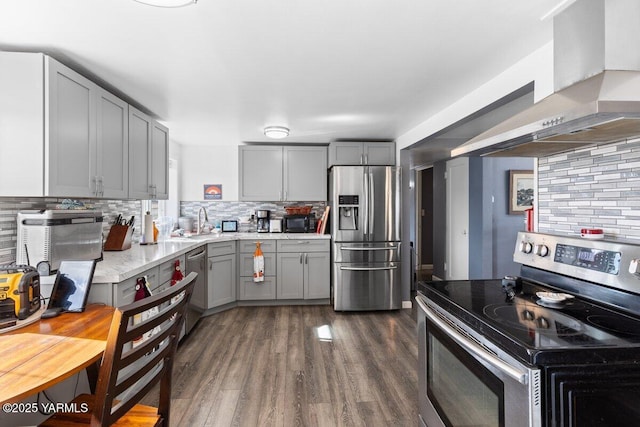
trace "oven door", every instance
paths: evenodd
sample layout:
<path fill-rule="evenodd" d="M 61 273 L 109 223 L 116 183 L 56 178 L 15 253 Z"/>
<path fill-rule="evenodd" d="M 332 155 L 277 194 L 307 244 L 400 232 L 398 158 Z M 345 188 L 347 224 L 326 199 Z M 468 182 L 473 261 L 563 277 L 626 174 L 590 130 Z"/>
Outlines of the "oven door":
<path fill-rule="evenodd" d="M 474 336 L 470 331 L 462 332 L 460 328 L 451 325 L 449 320 L 443 318 L 438 309 L 419 293 L 415 298 L 418 305 L 419 372 L 419 406 L 421 423 L 430 427 L 449 426 L 541 426 L 541 397 L 540 370 L 525 366 L 487 342 L 481 335 Z"/>

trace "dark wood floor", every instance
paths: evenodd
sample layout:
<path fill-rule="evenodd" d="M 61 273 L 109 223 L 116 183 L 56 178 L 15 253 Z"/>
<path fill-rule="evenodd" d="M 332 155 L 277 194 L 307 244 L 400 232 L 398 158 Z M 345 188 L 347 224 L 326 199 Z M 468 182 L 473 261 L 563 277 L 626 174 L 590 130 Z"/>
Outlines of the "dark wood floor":
<path fill-rule="evenodd" d="M 331 306 L 281 306 L 277 307 L 240 307 L 201 319 L 192 333 L 180 346 L 174 370 L 171 426 L 417 426 L 417 346 L 414 310 L 406 309 L 392 312 L 336 313 Z M 154 399 L 148 396 L 146 404 L 155 404 Z"/>

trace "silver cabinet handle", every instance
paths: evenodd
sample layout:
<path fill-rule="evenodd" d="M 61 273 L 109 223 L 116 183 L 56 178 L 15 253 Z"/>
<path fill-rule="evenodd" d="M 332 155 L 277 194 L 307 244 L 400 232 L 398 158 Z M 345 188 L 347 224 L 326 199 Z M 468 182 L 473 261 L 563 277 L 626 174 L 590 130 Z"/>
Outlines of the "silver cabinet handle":
<path fill-rule="evenodd" d="M 393 270 L 397 269 L 397 266 L 383 267 L 345 267 L 341 266 L 339 270 L 352 271 L 378 271 Z"/>
<path fill-rule="evenodd" d="M 301 254 L 300 252 L 299 259 L 299 263 L 302 264 L 303 256 L 302 252 Z"/>
<path fill-rule="evenodd" d="M 416 296 L 415 300 L 426 315 L 427 318 L 461 346 L 522 384 L 527 384 L 528 380 L 528 375 L 485 350 L 480 346 L 464 337 L 463 335 L 456 331 L 439 318 L 437 314 L 430 308 L 427 305 L 420 296 Z"/>
<path fill-rule="evenodd" d="M 91 180 L 92 183 L 92 187 L 95 189 L 91 191 L 97 197 L 99 193 L 98 181 L 98 177 L 97 176 L 93 176 Z"/>
<path fill-rule="evenodd" d="M 307 264 L 308 264 L 308 255 L 306 252 L 304 255 L 304 263 Z"/>
<path fill-rule="evenodd" d="M 365 164 L 368 164 L 368 154 L 365 154 L 364 157 L 365 160 L 364 161 Z"/>

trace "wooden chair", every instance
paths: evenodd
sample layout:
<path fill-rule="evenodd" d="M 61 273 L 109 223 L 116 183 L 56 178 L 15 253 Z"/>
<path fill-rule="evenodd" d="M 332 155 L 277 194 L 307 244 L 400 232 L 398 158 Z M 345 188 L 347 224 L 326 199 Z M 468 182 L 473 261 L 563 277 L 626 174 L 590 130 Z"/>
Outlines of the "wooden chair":
<path fill-rule="evenodd" d="M 99 370 L 95 394 L 84 394 L 77 397 L 72 401 L 75 411 L 70 413 L 56 413 L 40 426 L 75 426 L 79 425 L 102 426 L 163 426 L 169 425 L 172 366 L 183 322 L 185 310 L 192 293 L 197 273 L 192 272 L 175 285 L 164 291 L 131 304 L 116 309 L 109 332 L 106 349 Z M 158 408 L 142 405 L 137 403 L 159 382 L 159 403 Z M 152 331 L 154 334 L 133 348 L 132 342 Z M 145 316 L 157 308 L 158 312 L 134 325 L 134 317 Z"/>

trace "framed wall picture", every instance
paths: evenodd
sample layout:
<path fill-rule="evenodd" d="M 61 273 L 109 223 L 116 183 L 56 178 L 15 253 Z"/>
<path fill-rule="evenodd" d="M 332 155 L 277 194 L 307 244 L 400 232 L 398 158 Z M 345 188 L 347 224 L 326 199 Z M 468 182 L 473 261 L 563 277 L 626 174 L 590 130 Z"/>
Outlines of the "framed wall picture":
<path fill-rule="evenodd" d="M 509 170 L 509 214 L 514 215 L 521 214 L 528 208 L 533 206 L 534 193 L 533 172 L 532 170 Z"/>

